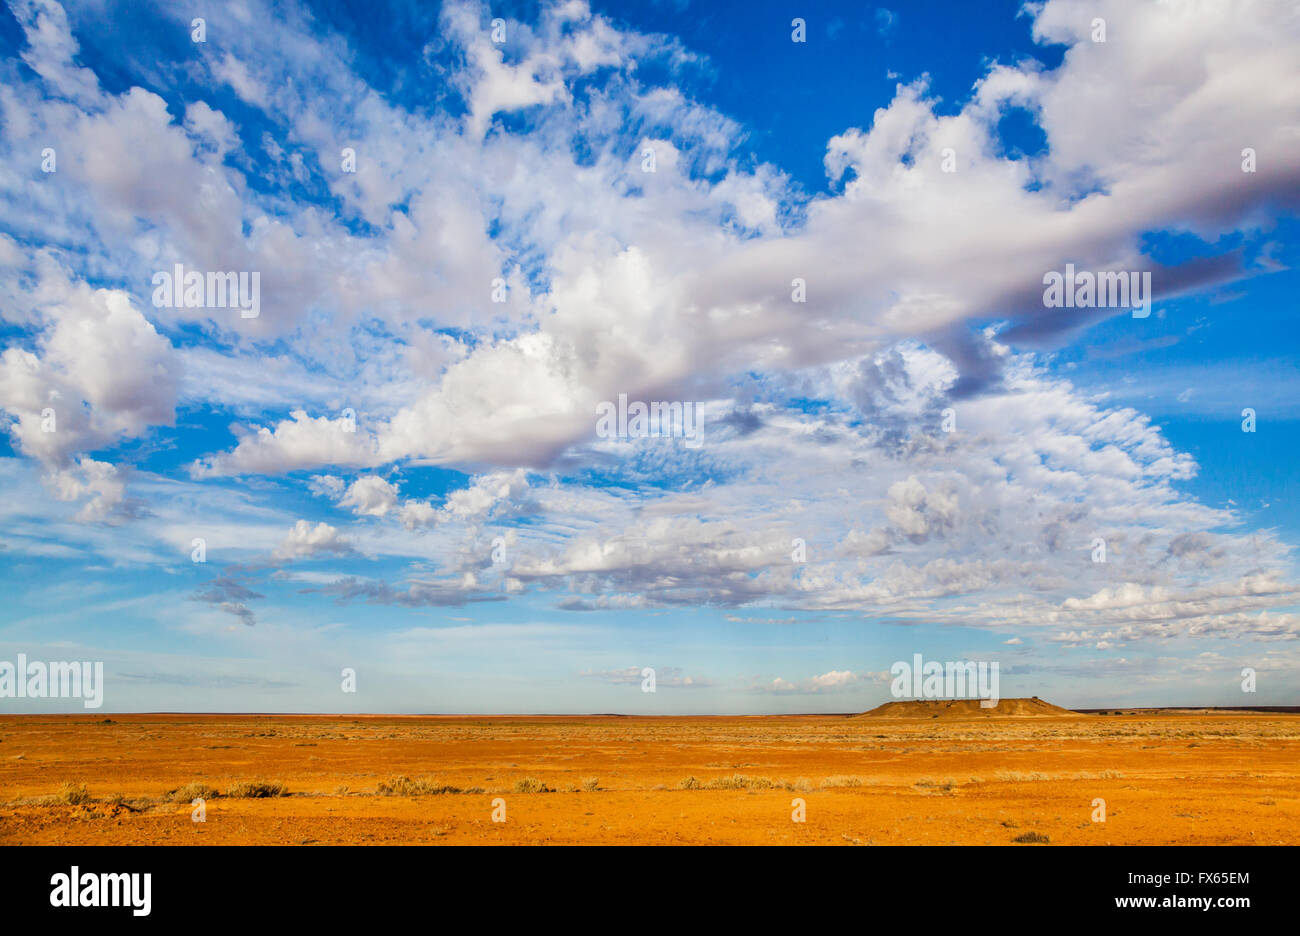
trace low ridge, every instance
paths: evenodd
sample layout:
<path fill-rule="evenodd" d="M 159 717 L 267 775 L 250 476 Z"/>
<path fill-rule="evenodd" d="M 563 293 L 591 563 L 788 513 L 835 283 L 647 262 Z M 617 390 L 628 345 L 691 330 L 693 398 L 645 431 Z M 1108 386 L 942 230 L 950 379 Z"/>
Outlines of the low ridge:
<path fill-rule="evenodd" d="M 869 711 L 853 717 L 866 718 L 911 718 L 915 719 L 934 718 L 946 719 L 1010 717 L 1074 716 L 1085 717 L 1077 713 L 1034 697 L 1002 699 L 994 706 L 983 708 L 980 699 L 939 700 L 903 700 L 887 702 Z"/>

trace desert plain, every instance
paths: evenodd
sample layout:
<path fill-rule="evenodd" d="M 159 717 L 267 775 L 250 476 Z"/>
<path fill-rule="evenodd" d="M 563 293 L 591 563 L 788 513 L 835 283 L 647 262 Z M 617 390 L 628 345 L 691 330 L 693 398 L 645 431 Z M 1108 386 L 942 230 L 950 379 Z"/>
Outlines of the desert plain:
<path fill-rule="evenodd" d="M 686 844 L 983 845 L 1300 844 L 1300 713 L 1220 710 L 1131 710 L 1079 715 L 1052 708 L 1012 714 L 893 705 L 868 714 L 746 717 L 87 714 L 0 716 L 0 844 Z"/>

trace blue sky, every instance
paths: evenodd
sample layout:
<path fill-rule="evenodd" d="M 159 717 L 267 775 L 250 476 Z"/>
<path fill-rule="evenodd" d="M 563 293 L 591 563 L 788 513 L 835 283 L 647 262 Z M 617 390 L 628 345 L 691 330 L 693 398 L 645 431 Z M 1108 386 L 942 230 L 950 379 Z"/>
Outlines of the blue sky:
<path fill-rule="evenodd" d="M 1139 3 L 635 3 L 215 5 L 197 13 L 171 5 L 19 2 L 1 11 L 0 478 L 0 659 L 104 660 L 105 710 L 730 713 L 859 711 L 889 699 L 890 664 L 913 658 L 998 661 L 1004 696 L 1037 695 L 1065 705 L 1292 704 L 1297 696 L 1300 389 L 1296 334 L 1300 105 L 1297 22 L 1271 2 L 1197 11 Z M 1042 278 L 1067 268 L 1152 274 L 1152 309 L 1047 307 Z M 259 315 L 210 300 L 191 308 L 154 303 L 154 276 L 182 269 L 260 275 Z M 693 407 L 702 436 L 603 437 L 595 413 L 620 398 Z M 4 700 L 9 711 L 75 710 L 72 700 Z M 1257 693 L 1240 691 L 1244 667 L 1257 671 Z M 341 692 L 342 669 L 357 671 L 357 693 Z"/>

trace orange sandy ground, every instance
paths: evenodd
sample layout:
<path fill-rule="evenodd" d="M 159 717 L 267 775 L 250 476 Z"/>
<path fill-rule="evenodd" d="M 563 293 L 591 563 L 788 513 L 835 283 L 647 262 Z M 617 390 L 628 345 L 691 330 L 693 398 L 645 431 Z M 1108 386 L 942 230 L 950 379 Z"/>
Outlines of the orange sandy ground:
<path fill-rule="evenodd" d="M 7 844 L 398 844 L 1009 844 L 1027 832 L 1049 837 L 1051 844 L 1297 844 L 1300 832 L 1300 716 L 1218 713 L 1064 717 L 947 722 L 821 716 L 740 718 L 128 715 L 0 717 L 0 843 Z M 195 781 L 224 792 L 233 782 L 257 779 L 282 782 L 289 795 L 266 799 L 208 798 L 204 823 L 193 822 L 190 801 L 166 802 L 167 792 Z M 482 791 L 410 796 L 376 794 L 378 784 L 400 774 Z M 741 789 L 679 789 L 687 776 L 703 785 L 740 774 Z M 535 777 L 557 792 L 515 793 L 517 781 Z M 91 801 L 69 804 L 63 784 L 85 784 Z M 506 822 L 492 822 L 493 799 L 506 801 Z M 792 822 L 793 799 L 806 803 L 806 822 Z M 1092 822 L 1096 798 L 1105 799 L 1106 822 Z M 581 789 L 585 778 L 598 778 L 596 790 Z"/>

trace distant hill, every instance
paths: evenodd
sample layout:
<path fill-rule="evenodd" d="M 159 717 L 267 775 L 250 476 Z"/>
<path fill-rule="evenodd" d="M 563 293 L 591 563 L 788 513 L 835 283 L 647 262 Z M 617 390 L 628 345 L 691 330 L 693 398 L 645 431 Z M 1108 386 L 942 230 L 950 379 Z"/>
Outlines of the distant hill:
<path fill-rule="evenodd" d="M 1081 716 L 1077 713 L 1036 698 L 1000 699 L 996 707 L 982 708 L 978 699 L 949 700 L 904 700 L 887 702 L 869 711 L 853 717 L 891 719 L 924 719 L 928 718 L 953 719 L 1008 717 Z"/>

